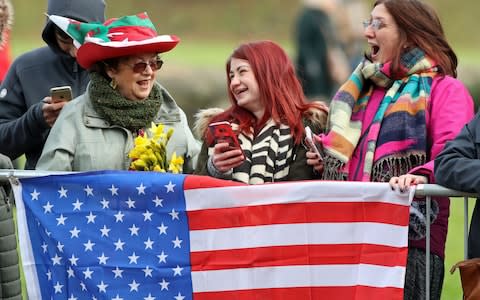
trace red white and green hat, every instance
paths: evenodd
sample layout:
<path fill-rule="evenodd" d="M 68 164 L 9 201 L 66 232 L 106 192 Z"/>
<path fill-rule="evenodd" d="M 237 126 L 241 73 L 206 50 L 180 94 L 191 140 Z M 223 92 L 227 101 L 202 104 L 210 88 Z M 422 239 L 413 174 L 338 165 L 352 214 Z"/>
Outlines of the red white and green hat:
<path fill-rule="evenodd" d="M 72 19 L 54 15 L 49 16 L 50 20 L 69 35 L 74 41 L 74 45 L 78 48 L 77 57 L 77 61 L 83 68 L 87 69 L 96 62 L 111 58 L 131 55 L 137 53 L 153 52 L 160 53 L 169 51 L 177 45 L 180 39 L 174 35 L 158 35 L 154 26 L 145 12 L 134 15 L 110 19 L 103 23 L 83 23 Z"/>

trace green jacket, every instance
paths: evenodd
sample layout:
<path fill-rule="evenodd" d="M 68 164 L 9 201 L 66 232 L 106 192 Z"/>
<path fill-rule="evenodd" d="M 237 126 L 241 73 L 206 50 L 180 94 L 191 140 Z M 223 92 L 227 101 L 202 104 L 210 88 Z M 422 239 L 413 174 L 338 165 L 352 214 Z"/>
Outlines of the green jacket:
<path fill-rule="evenodd" d="M 128 170 L 130 163 L 128 155 L 134 144 L 134 136 L 128 129 L 115 125 L 111 125 L 96 113 L 87 92 L 66 105 L 52 128 L 36 167 L 40 170 L 71 171 L 110 170 Z M 167 157 L 170 158 L 173 152 L 185 158 L 183 173 L 192 173 L 201 144 L 193 136 L 188 125 L 186 116 L 166 90 L 161 87 L 164 100 L 154 122 L 164 124 L 166 129 L 173 128 L 174 132 L 167 146 Z"/>
<path fill-rule="evenodd" d="M 12 207 L 10 203 L 12 196 L 9 184 L 4 181 L 0 181 L 0 295 L 2 300 L 21 300 L 21 292 L 20 273 L 18 264 L 19 262 L 17 250 L 17 243 L 15 229 L 12 212 Z M 8 169 L 13 168 L 12 164 L 9 158 L 1 154 L 0 155 L 0 169 Z"/>

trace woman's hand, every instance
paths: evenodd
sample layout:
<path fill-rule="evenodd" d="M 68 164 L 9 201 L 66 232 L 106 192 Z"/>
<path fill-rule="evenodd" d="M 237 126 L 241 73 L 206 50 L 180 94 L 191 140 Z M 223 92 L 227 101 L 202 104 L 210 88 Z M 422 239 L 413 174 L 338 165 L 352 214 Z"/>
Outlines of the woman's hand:
<path fill-rule="evenodd" d="M 225 143 L 219 143 L 214 146 L 214 152 L 212 156 L 212 162 L 216 169 L 221 172 L 225 173 L 236 167 L 241 165 L 245 159 L 242 150 L 238 149 L 230 149 L 229 143 L 223 142 Z"/>
<path fill-rule="evenodd" d="M 312 166 L 314 170 L 321 174 L 323 171 L 323 166 L 324 168 L 323 162 L 315 152 L 309 150 L 306 154 L 307 160 L 307 165 L 308 165 Z"/>
<path fill-rule="evenodd" d="M 428 179 L 426 176 L 410 174 L 406 174 L 398 177 L 392 177 L 389 182 L 390 186 L 391 186 L 392 190 L 398 187 L 400 191 L 400 192 L 404 192 L 408 190 L 411 185 L 423 184 L 427 184 L 428 183 Z"/>

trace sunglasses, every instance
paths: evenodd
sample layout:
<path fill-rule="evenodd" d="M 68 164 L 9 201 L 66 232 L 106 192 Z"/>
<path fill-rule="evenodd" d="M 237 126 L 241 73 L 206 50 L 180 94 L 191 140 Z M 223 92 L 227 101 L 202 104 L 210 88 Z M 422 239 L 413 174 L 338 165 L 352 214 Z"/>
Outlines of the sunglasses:
<path fill-rule="evenodd" d="M 163 60 L 159 59 L 155 59 L 157 60 L 153 60 L 146 62 L 139 62 L 132 65 L 128 64 L 127 65 L 132 68 L 133 72 L 138 73 L 142 73 L 146 71 L 147 66 L 151 66 L 150 67 L 154 72 L 158 70 L 162 67 L 163 63 Z"/>

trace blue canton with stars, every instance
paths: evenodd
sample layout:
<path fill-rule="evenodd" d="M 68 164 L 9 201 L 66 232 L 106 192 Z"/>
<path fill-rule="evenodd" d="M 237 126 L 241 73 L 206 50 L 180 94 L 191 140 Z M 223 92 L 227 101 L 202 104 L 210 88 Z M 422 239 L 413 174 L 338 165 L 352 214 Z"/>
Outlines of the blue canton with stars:
<path fill-rule="evenodd" d="M 116 300 L 137 299 L 153 300 L 164 299 L 184 300 L 192 299 L 192 289 L 190 263 L 189 233 L 183 188 L 184 175 L 160 173 L 121 171 L 107 171 L 22 179 L 23 197 L 31 242 L 42 299 L 112 299 Z"/>

